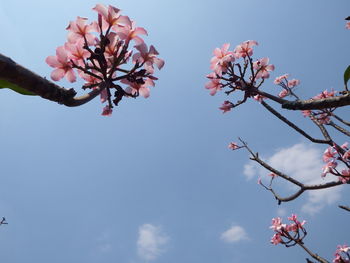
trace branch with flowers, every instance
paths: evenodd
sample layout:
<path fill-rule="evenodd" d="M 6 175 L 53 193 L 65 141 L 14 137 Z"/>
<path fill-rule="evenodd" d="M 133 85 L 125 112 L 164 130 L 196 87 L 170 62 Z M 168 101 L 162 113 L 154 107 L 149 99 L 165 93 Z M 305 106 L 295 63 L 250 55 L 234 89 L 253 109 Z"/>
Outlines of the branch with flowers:
<path fill-rule="evenodd" d="M 68 26 L 68 40 L 64 45 L 57 48 L 55 56 L 46 57 L 46 63 L 54 69 L 51 74 L 51 80 L 58 81 L 65 77 L 71 83 L 77 81 L 77 76 L 86 82 L 81 88 L 91 90 L 85 95 L 76 98 L 76 92 L 72 89 L 64 89 L 19 65 L 6 56 L 0 54 L 0 88 L 6 87 L 26 95 L 38 95 L 44 98 L 69 106 L 79 106 L 88 102 L 97 96 L 101 95 L 101 102 L 106 104 L 101 115 L 108 116 L 112 115 L 112 110 L 124 97 L 135 98 L 141 95 L 146 99 L 150 94 L 150 87 L 154 87 L 157 79 L 154 75 L 155 67 L 161 69 L 164 65 L 164 61 L 158 57 L 158 53 L 154 46 L 147 47 L 140 35 L 147 35 L 147 31 L 141 27 L 137 27 L 135 22 L 127 16 L 123 16 L 118 8 L 98 4 L 92 9 L 98 13 L 98 19 L 88 24 L 87 18 L 77 17 L 76 21 L 71 21 Z"/>
<path fill-rule="evenodd" d="M 274 70 L 275 66 L 269 63 L 269 59 L 266 57 L 254 61 L 252 57 L 253 53 L 253 47 L 259 44 L 255 41 L 245 41 L 236 47 L 233 51 L 229 51 L 229 44 L 225 44 L 220 48 L 214 49 L 214 56 L 211 60 L 210 66 L 213 72 L 206 76 L 210 81 L 206 84 L 206 88 L 210 90 L 210 95 L 215 95 L 217 92 L 225 90 L 226 95 L 242 92 L 242 99 L 233 102 L 225 100 L 220 109 L 225 113 L 236 107 L 245 103 L 251 98 L 259 102 L 268 111 L 284 123 L 303 136 L 312 142 L 318 144 L 324 144 L 328 146 L 323 155 L 323 160 L 325 163 L 321 176 L 325 177 L 328 173 L 333 175 L 338 179 L 334 181 L 317 185 L 306 185 L 286 175 L 270 166 L 248 147 L 247 143 L 241 140 L 242 146 L 232 142 L 228 147 L 233 150 L 244 148 L 251 154 L 251 159 L 270 171 L 271 177 L 270 185 L 266 186 L 260 181 L 261 185 L 272 193 L 279 203 L 294 200 L 307 190 L 316 190 L 323 189 L 350 183 L 350 150 L 347 143 L 341 145 L 334 140 L 327 129 L 330 127 L 347 136 L 350 136 L 350 132 L 344 127 L 349 126 L 349 122 L 344 120 L 335 113 L 336 108 L 322 108 L 318 110 L 306 110 L 302 111 L 304 117 L 308 117 L 320 130 L 323 138 L 315 138 L 301 128 L 296 124 L 289 120 L 267 103 L 268 99 L 283 105 L 285 97 L 289 96 L 293 98 L 297 101 L 301 101 L 293 88 L 300 84 L 300 80 L 294 79 L 288 80 L 289 75 L 285 74 L 276 78 L 273 83 L 282 88 L 277 96 L 263 91 L 261 87 L 266 80 L 270 77 L 270 72 Z M 272 187 L 272 183 L 275 177 L 281 178 L 299 187 L 298 191 L 287 197 L 280 197 Z M 336 92 L 325 90 L 311 100 L 314 102 L 322 101 L 335 97 Z M 342 163 L 345 169 L 337 170 L 338 163 Z M 331 118 L 338 122 L 338 124 L 334 122 Z"/>
<path fill-rule="evenodd" d="M 271 243 L 275 245 L 281 244 L 287 247 L 291 247 L 297 245 L 304 249 L 311 257 L 321 263 L 330 263 L 326 259 L 311 251 L 304 243 L 304 239 L 307 235 L 307 232 L 304 226 L 307 222 L 305 220 L 301 221 L 298 220 L 297 215 L 293 214 L 288 218 L 290 224 L 285 224 L 280 217 L 272 218 L 272 224 L 270 227 L 275 233 L 271 239 Z M 333 263 L 350 263 L 350 247 L 346 245 L 338 245 L 334 256 Z M 306 262 L 312 262 L 308 258 Z"/>
<path fill-rule="evenodd" d="M 258 41 L 249 40 L 237 45 L 232 51 L 228 42 L 220 48 L 215 48 L 210 63 L 211 73 L 206 76 L 209 80 L 205 87 L 212 96 L 222 91 L 228 96 L 237 95 L 241 98 L 234 100 L 225 100 L 219 108 L 225 114 L 233 109 L 246 103 L 251 99 L 260 103 L 266 110 L 292 129 L 313 143 L 327 146 L 322 157 L 324 163 L 320 177 L 333 176 L 333 180 L 325 183 L 311 185 L 300 181 L 276 169 L 260 158 L 259 154 L 251 149 L 246 142 L 239 138 L 240 143 L 232 142 L 227 147 L 232 150 L 245 149 L 250 153 L 250 159 L 269 171 L 270 181 L 267 185 L 260 178 L 258 182 L 264 189 L 270 191 L 279 204 L 294 200 L 307 191 L 314 191 L 338 186 L 350 183 L 350 148 L 347 143 L 339 144 L 330 133 L 331 129 L 346 136 L 350 136 L 349 126 L 350 122 L 336 114 L 336 109 L 350 105 L 350 94 L 347 84 L 350 78 L 350 66 L 344 71 L 344 90 L 339 92 L 326 90 L 308 100 L 303 100 L 296 94 L 295 89 L 301 82 L 297 79 L 290 79 L 290 74 L 284 74 L 276 78 L 273 83 L 281 88 L 278 93 L 273 94 L 263 90 L 263 85 L 270 76 L 271 72 L 275 70 L 275 66 L 270 63 L 269 58 L 265 57 L 258 59 L 253 59 L 254 48 L 258 45 Z M 301 247 L 314 259 L 322 263 L 328 262 L 327 260 L 310 251 L 305 245 L 303 241 L 307 233 L 304 227 L 305 221 L 299 222 L 295 214 L 289 218 L 291 224 L 282 224 L 281 218 L 274 218 L 271 228 L 276 232 L 271 241 L 274 244 L 282 244 L 288 247 L 297 245 Z M 300 110 L 303 116 L 309 119 L 320 131 L 322 137 L 318 138 L 313 136 L 298 124 L 290 120 L 273 107 L 271 103 L 277 103 L 282 109 L 293 110 Z M 297 187 L 296 191 L 288 196 L 281 196 L 272 186 L 277 177 Z M 350 246 L 338 246 L 333 262 L 350 262 L 349 255 Z M 340 208 L 350 212 L 349 207 L 341 205 Z M 350 20 L 346 25 L 346 29 L 350 29 Z"/>

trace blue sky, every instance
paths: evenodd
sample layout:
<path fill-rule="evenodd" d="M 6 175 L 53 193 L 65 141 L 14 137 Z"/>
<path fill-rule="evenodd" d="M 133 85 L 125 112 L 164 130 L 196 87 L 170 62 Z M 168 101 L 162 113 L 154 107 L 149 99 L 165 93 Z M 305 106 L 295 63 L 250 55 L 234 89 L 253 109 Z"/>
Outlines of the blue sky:
<path fill-rule="evenodd" d="M 0 191 L 0 216 L 5 216 L 10 224 L 0 227 L 0 260 L 7 263 L 28 262 L 83 262 L 87 263 L 196 262 L 261 262 L 261 258 L 272 263 L 282 262 L 303 262 L 306 254 L 297 247 L 288 249 L 268 244 L 273 232 L 268 228 L 272 217 L 297 213 L 307 221 L 308 236 L 305 241 L 308 246 L 324 257 L 331 259 L 337 244 L 349 243 L 348 215 L 336 206 L 350 203 L 348 187 L 341 187 L 333 191 L 316 194 L 305 194 L 298 200 L 278 206 L 272 196 L 256 184 L 258 176 L 265 173 L 251 165 L 246 151 L 228 151 L 227 144 L 241 136 L 252 148 L 281 169 L 308 182 L 313 182 L 321 168 L 321 156 L 326 147 L 314 146 L 270 115 L 254 100 L 224 115 L 217 109 L 226 98 L 224 93 L 211 97 L 204 88 L 213 49 L 227 42 L 234 46 L 248 39 L 258 40 L 259 45 L 255 50 L 255 59 L 268 56 L 276 68 L 263 89 L 277 94 L 279 90 L 272 83 L 274 77 L 287 73 L 302 81 L 297 93 L 306 99 L 325 89 L 342 89 L 342 72 L 350 62 L 348 51 L 350 32 L 346 30 L 344 18 L 349 15 L 350 1 L 293 1 L 289 0 L 249 1 L 166 0 L 132 1 L 121 0 L 106 2 L 119 8 L 149 32 L 146 43 L 155 45 L 166 65 L 157 75 L 159 79 L 149 99 L 123 100 L 110 118 L 100 116 L 102 107 L 98 99 L 78 108 L 70 108 L 36 97 L 28 97 L 4 90 L 0 91 L 1 178 Z M 66 41 L 66 25 L 77 16 L 89 17 L 91 22 L 97 16 L 91 9 L 97 3 L 93 1 L 38 1 L 0 0 L 0 28 L 3 36 L 0 45 L 0 52 L 41 75 L 49 77 L 51 69 L 45 62 L 46 56 L 55 54 L 55 49 Z M 284 113 L 317 136 L 318 132 L 299 112 Z M 60 82 L 62 86 L 79 89 L 79 84 Z M 289 186 L 280 185 L 281 192 L 291 192 Z M 342 135 L 335 135 L 340 143 L 347 141 Z M 342 116 L 348 116 L 348 109 L 341 109 Z M 291 162 L 283 162 L 286 156 L 294 157 Z"/>

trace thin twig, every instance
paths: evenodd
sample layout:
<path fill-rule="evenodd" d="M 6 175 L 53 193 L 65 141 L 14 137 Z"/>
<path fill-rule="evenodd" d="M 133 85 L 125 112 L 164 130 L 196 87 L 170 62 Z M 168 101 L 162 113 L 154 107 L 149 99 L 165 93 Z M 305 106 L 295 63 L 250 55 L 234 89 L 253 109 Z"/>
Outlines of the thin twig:
<path fill-rule="evenodd" d="M 277 170 L 259 158 L 258 153 L 254 153 L 248 146 L 246 142 L 244 142 L 240 137 L 239 139 L 243 145 L 251 155 L 252 156 L 250 159 L 258 163 L 263 167 L 268 170 L 289 182 L 299 187 L 300 189 L 293 194 L 287 197 L 282 197 L 275 192 L 272 187 L 265 187 L 266 189 L 270 191 L 279 202 L 279 203 L 284 202 L 286 202 L 294 200 L 307 190 L 317 190 L 329 188 L 340 185 L 343 183 L 340 181 L 334 181 L 323 184 L 306 185 L 295 179 Z"/>
<path fill-rule="evenodd" d="M 347 130 L 343 128 L 331 121 L 327 124 L 327 125 L 331 126 L 337 130 L 345 135 L 349 136 L 350 138 L 350 131 Z"/>
<path fill-rule="evenodd" d="M 338 207 L 347 211 L 350 212 L 350 207 L 342 205 L 339 205 Z"/>
<path fill-rule="evenodd" d="M 332 145 L 331 141 L 330 140 L 326 140 L 316 139 L 312 137 L 308 134 L 293 123 L 279 113 L 270 106 L 264 101 L 262 101 L 261 104 L 270 112 L 282 121 L 292 128 L 305 137 L 311 141 L 315 143 L 325 144 Z"/>

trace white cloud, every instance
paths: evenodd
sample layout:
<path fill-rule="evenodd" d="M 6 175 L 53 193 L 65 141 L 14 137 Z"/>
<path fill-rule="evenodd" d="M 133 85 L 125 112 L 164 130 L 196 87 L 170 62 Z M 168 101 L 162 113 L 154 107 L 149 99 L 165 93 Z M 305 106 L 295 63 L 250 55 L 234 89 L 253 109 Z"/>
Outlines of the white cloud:
<path fill-rule="evenodd" d="M 323 151 L 312 145 L 300 143 L 291 147 L 282 149 L 280 150 L 270 157 L 265 159 L 267 163 L 276 169 L 292 177 L 305 184 L 319 184 L 335 180 L 334 176 L 329 175 L 325 178 L 321 178 L 321 170 L 323 165 L 322 158 Z M 341 186 L 321 190 L 307 191 L 307 198 L 306 203 L 302 206 L 302 211 L 311 214 L 317 213 L 327 205 L 331 205 L 340 199 Z M 264 177 L 270 172 L 255 163 L 251 162 L 245 165 L 243 173 L 249 180 L 256 176 Z M 289 184 L 288 190 L 294 189 L 294 192 L 296 188 Z M 283 187 L 281 186 L 276 187 L 278 193 L 278 188 Z"/>
<path fill-rule="evenodd" d="M 220 239 L 228 243 L 233 243 L 244 240 L 248 240 L 249 239 L 247 234 L 243 227 L 236 225 L 234 226 L 233 226 L 221 234 Z"/>
<path fill-rule="evenodd" d="M 167 243 L 169 239 L 162 231 L 159 226 L 155 226 L 151 224 L 145 224 L 139 227 L 139 236 L 137 242 L 137 249 L 139 257 L 147 261 L 152 261 L 159 257 L 164 251 L 164 247 Z"/>

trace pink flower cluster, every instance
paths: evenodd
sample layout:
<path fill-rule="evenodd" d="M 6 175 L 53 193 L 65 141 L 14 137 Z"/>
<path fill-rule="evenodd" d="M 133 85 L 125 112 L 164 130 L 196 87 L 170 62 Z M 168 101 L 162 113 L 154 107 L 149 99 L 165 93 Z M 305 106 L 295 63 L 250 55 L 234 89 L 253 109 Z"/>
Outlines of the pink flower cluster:
<path fill-rule="evenodd" d="M 277 95 L 281 98 L 283 98 L 287 96 L 292 94 L 292 88 L 300 84 L 300 80 L 296 79 L 288 80 L 287 79 L 289 76 L 289 74 L 285 74 L 275 78 L 274 83 L 275 84 L 280 86 L 284 89 Z"/>
<path fill-rule="evenodd" d="M 330 117 L 333 114 L 331 114 L 334 109 L 324 109 L 322 110 L 316 111 L 306 110 L 302 111 L 302 113 L 304 116 L 305 117 L 309 117 L 314 120 L 315 120 L 320 124 L 329 124 L 331 120 Z M 337 92 L 333 90 L 330 91 L 326 90 L 317 95 L 312 98 L 314 100 L 318 100 L 327 98 L 335 96 Z"/>
<path fill-rule="evenodd" d="M 338 176 L 339 180 L 343 183 L 350 183 L 350 150 L 348 147 L 348 143 L 344 143 L 344 144 L 340 146 L 340 150 L 338 146 L 329 147 L 324 151 L 323 156 L 323 160 L 326 164 L 323 167 L 321 176 L 324 177 L 329 173 L 334 174 L 332 175 Z M 345 170 L 344 168 L 340 174 L 336 169 L 336 168 L 338 164 L 338 160 L 343 162 L 347 167 Z"/>
<path fill-rule="evenodd" d="M 297 215 L 293 214 L 287 219 L 291 222 L 288 224 L 284 224 L 282 223 L 282 219 L 280 217 L 274 218 L 272 220 L 272 224 L 270 227 L 275 233 L 271 239 L 271 243 L 275 245 L 279 244 L 283 244 L 287 247 L 292 246 L 298 243 L 302 243 L 303 238 L 306 236 L 306 231 L 304 228 L 306 221 L 301 222 L 297 219 Z"/>
<path fill-rule="evenodd" d="M 242 146 L 240 146 L 235 142 L 230 142 L 228 146 L 228 148 L 232 150 L 236 150 L 242 148 Z"/>
<path fill-rule="evenodd" d="M 338 245 L 336 251 L 334 255 L 333 263 L 350 263 L 350 247 L 347 245 Z"/>
<path fill-rule="evenodd" d="M 118 8 L 111 6 L 106 6 L 98 4 L 92 9 L 98 13 L 98 20 L 88 24 L 87 18 L 77 17 L 76 21 L 71 21 L 66 29 L 68 30 L 67 42 L 56 49 L 56 55 L 46 57 L 46 63 L 54 69 L 51 74 L 51 78 L 55 81 L 59 81 L 64 77 L 70 82 L 76 82 L 77 75 L 85 81 L 84 88 L 94 89 L 103 86 L 101 94 L 101 103 L 108 102 L 104 109 L 102 115 L 109 116 L 112 112 L 113 105 L 117 106 L 120 100 L 124 97 L 136 97 L 140 95 L 146 98 L 150 95 L 150 87 L 155 86 L 154 82 L 157 78 L 153 76 L 155 65 L 159 70 L 163 67 L 164 61 L 158 58 L 158 51 L 151 45 L 149 49 L 140 35 L 147 35 L 147 31 L 141 27 L 136 27 L 136 23 L 127 16 L 123 16 Z M 115 84 L 116 80 L 127 86 L 123 89 L 120 85 Z M 112 105 L 112 90 L 115 93 Z M 131 42 L 135 43 L 131 48 Z M 129 69 L 121 67 L 129 67 Z"/>
<path fill-rule="evenodd" d="M 206 76 L 210 80 L 204 87 L 209 90 L 210 95 L 214 95 L 218 92 L 224 89 L 229 89 L 225 92 L 228 94 L 236 90 L 241 90 L 246 92 L 248 88 L 259 86 L 256 81 L 260 80 L 260 84 L 270 76 L 270 71 L 274 70 L 275 66 L 269 63 L 269 58 L 266 57 L 253 61 L 252 57 L 253 53 L 253 47 L 259 44 L 253 40 L 248 40 L 236 46 L 233 51 L 229 51 L 230 44 L 226 43 L 220 48 L 215 48 L 213 52 L 213 56 L 210 61 L 210 67 L 212 72 Z M 230 111 L 236 105 L 229 101 L 225 101 L 220 108 L 224 113 Z M 235 61 L 242 58 L 243 62 L 240 64 Z M 249 97 L 254 97 L 259 95 L 255 93 L 249 95 Z M 244 76 L 249 72 L 250 76 L 246 77 Z M 246 70 L 249 66 L 250 70 Z"/>

